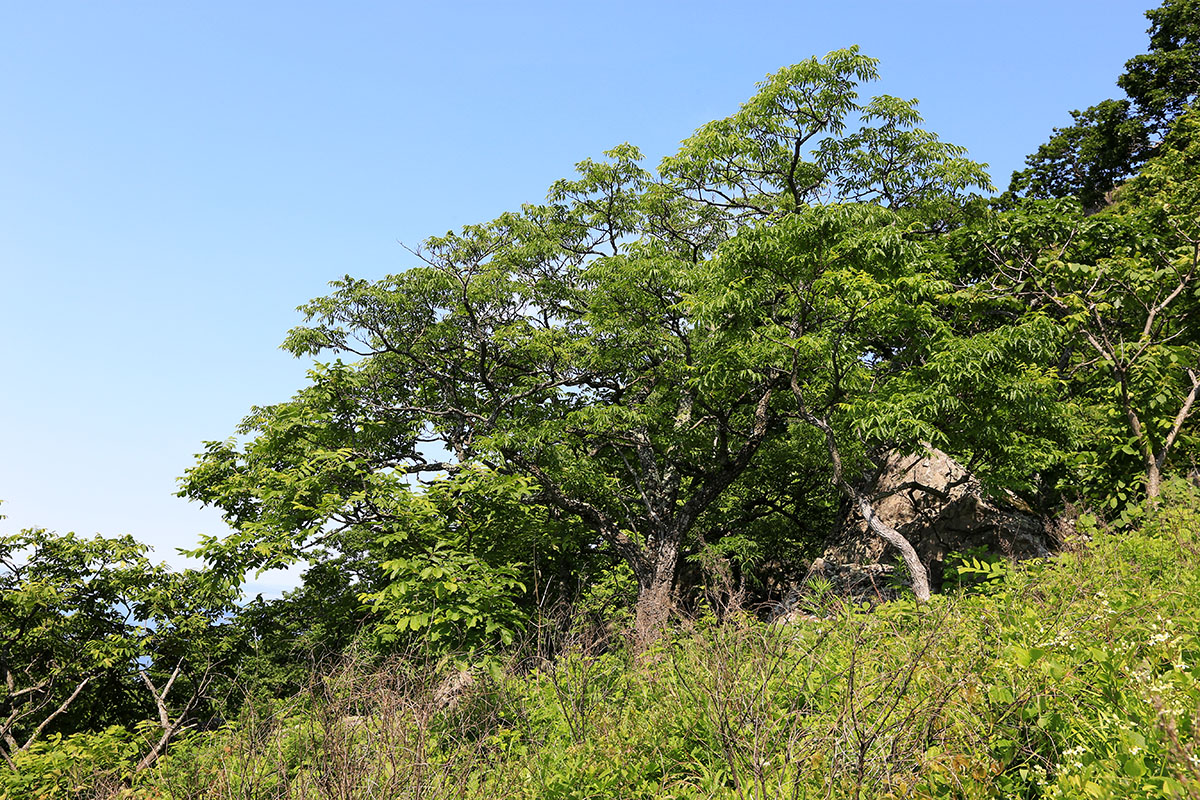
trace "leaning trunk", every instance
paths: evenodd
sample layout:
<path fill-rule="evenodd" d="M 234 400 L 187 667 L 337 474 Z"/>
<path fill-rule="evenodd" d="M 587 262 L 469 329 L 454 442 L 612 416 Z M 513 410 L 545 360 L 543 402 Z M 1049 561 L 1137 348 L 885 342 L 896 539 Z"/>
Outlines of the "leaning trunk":
<path fill-rule="evenodd" d="M 896 530 L 878 519 L 869 497 L 859 490 L 845 478 L 843 464 L 835 433 L 827 418 L 817 416 L 807 409 L 801 387 L 793 370 L 791 382 L 794 395 L 798 401 L 801 417 L 809 424 L 821 431 L 824 435 L 833 470 L 832 482 L 852 501 L 871 531 L 899 550 L 909 571 L 915 596 L 918 602 L 927 602 L 931 595 L 927 570 L 910 542 Z"/>
<path fill-rule="evenodd" d="M 873 505 L 865 495 L 847 486 L 846 490 L 851 493 L 856 506 L 871 531 L 899 550 L 911 577 L 913 591 L 918 602 L 927 602 L 931 596 L 928 572 L 911 543 L 900 533 L 880 520 L 875 513 Z"/>

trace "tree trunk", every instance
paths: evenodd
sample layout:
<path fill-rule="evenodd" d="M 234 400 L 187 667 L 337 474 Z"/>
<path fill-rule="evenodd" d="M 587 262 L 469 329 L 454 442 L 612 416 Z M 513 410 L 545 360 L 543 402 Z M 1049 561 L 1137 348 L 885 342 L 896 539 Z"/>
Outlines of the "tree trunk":
<path fill-rule="evenodd" d="M 639 572 L 639 587 L 635 610 L 635 644 L 640 651 L 655 642 L 662 634 L 672 612 L 674 600 L 672 593 L 678 559 L 678 541 L 673 540 L 661 543 L 656 549 L 656 557 L 652 563 L 645 564 Z"/>
<path fill-rule="evenodd" d="M 911 543 L 898 531 L 879 520 L 874 511 L 873 506 L 867 497 L 847 484 L 844 489 L 850 492 L 857 507 L 871 531 L 899 550 L 910 574 L 914 593 L 918 602 L 927 602 L 931 596 L 928 572 Z"/>
<path fill-rule="evenodd" d="M 1187 373 L 1192 385 L 1161 446 L 1157 453 L 1150 453 L 1147 445 L 1147 461 L 1146 492 L 1149 506 L 1156 506 L 1161 493 L 1162 471 L 1172 447 L 1191 413 L 1195 403 L 1200 394 L 1200 374 L 1190 368 Z"/>
<path fill-rule="evenodd" d="M 167 705 L 167 698 L 181 673 L 184 662 L 182 658 L 177 664 L 170 677 L 161 690 L 155 684 L 144 670 L 140 670 L 140 676 L 154 698 L 159 714 L 159 721 L 163 731 L 157 743 L 143 757 L 135 767 L 133 774 L 137 775 L 155 763 L 165 750 L 170 741 L 188 719 L 190 712 L 208 684 L 210 668 L 206 668 L 187 701 L 172 721 L 170 711 Z"/>
<path fill-rule="evenodd" d="M 801 418 L 824 434 L 833 472 L 832 481 L 853 503 L 863 517 L 869 529 L 899 550 L 909 571 L 915 596 L 918 602 L 927 602 L 931 596 L 927 570 L 911 544 L 897 531 L 878 519 L 870 499 L 845 477 L 842 459 L 834 430 L 827 419 L 809 411 L 804 401 L 803 393 L 793 368 L 791 385 L 799 406 Z"/>
<path fill-rule="evenodd" d="M 1151 458 L 1147 464 L 1146 483 L 1146 496 L 1148 501 L 1151 506 L 1156 505 L 1161 492 L 1162 472 L 1157 459 Z"/>

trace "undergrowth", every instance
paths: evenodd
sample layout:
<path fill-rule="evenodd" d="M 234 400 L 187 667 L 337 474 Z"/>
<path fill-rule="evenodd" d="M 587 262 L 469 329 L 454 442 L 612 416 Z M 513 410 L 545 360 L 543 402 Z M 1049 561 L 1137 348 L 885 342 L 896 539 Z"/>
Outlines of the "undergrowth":
<path fill-rule="evenodd" d="M 1195 489 L 1181 483 L 1135 533 L 1094 531 L 1067 554 L 999 569 L 967 565 L 961 574 L 984 576 L 920 607 L 905 599 L 867 610 L 823 596 L 819 615 L 786 625 L 761 622 L 746 614 L 709 615 L 681 622 L 655 649 L 635 655 L 618 641 L 569 645 L 552 660 L 516 654 L 506 668 L 481 669 L 468 680 L 453 661 L 398 657 L 383 669 L 367 669 L 351 657 L 289 701 L 247 703 L 240 718 L 215 731 L 185 735 L 155 767 L 133 779 L 123 755 L 133 735 L 118 729 L 43 742 L 0 773 L 4 798 L 55 798 L 121 794 L 136 798 L 564 798 L 1200 798 L 1200 689 L 1195 678 L 1200 649 L 1200 500 Z"/>

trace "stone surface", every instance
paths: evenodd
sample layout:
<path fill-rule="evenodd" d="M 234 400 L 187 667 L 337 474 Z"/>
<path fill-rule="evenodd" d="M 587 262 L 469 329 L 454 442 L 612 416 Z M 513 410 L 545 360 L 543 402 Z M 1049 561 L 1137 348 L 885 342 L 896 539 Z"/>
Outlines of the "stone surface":
<path fill-rule="evenodd" d="M 871 494 L 878 518 L 906 537 L 929 570 L 932 586 L 940 588 L 943 562 L 948 554 L 978 548 L 1014 559 L 1047 556 L 1056 547 L 1046 521 L 1027 509 L 1014 497 L 1001 499 L 985 496 L 979 484 L 962 465 L 940 450 L 931 447 L 928 452 L 914 455 L 891 454 L 876 480 Z M 891 565 L 899 553 L 867 529 L 864 519 L 855 511 L 828 544 L 822 556 L 825 571 L 831 565 Z"/>

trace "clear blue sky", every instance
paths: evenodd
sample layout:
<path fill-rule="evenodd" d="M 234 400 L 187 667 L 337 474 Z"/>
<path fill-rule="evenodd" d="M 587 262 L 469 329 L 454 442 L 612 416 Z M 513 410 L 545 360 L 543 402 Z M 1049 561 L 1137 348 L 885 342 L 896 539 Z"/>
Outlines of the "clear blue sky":
<path fill-rule="evenodd" d="M 401 270 L 411 262 L 401 245 L 544 198 L 546 187 L 580 160 L 627 140 L 656 161 L 703 122 L 732 113 L 766 72 L 852 43 L 881 60 L 882 81 L 865 91 L 919 98 L 928 127 L 990 165 L 997 186 L 1075 109 L 1120 94 L 1114 83 L 1126 59 L 1146 49 L 1146 0 L 867 1 L 522 3 L 282 2 L 0 2 L 0 335 L 4 356 L 0 395 L 0 533 L 34 525 L 78 533 L 132 534 L 175 563 L 174 548 L 192 546 L 200 532 L 222 533 L 219 516 L 173 497 L 177 480 L 206 440 L 226 438 L 251 406 L 283 400 L 302 384 L 305 367 L 277 349 L 286 331 L 301 320 L 294 309 L 344 273 L 370 278 Z"/>

